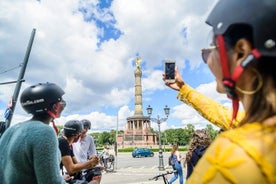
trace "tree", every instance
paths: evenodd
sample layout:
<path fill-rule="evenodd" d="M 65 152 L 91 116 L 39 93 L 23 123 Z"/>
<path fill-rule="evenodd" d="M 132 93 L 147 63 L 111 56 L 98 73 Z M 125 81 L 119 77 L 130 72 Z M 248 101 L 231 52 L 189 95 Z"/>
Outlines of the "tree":
<path fill-rule="evenodd" d="M 99 135 L 98 143 L 101 145 L 110 145 L 110 133 L 105 131 L 103 132 Z"/>
<path fill-rule="evenodd" d="M 162 144 L 173 144 L 177 142 L 178 143 L 181 145 L 187 145 L 189 142 L 191 137 L 194 132 L 194 125 L 190 124 L 186 124 L 188 125 L 183 129 L 184 128 L 173 129 L 169 129 L 165 130 L 162 134 Z"/>
<path fill-rule="evenodd" d="M 166 136 L 166 143 L 171 144 L 173 144 L 175 141 L 175 134 L 174 129 L 169 129 L 165 130 L 163 133 L 162 131 L 162 135 L 161 133 L 162 137 Z M 164 144 L 165 143 L 163 138 L 162 144 Z"/>
<path fill-rule="evenodd" d="M 62 131 L 64 126 L 62 125 L 57 125 L 58 131 L 58 137 L 62 136 Z"/>
<path fill-rule="evenodd" d="M 109 140 L 109 144 L 112 144 L 110 145 L 115 144 L 116 140 L 116 130 L 114 130 L 112 129 L 109 134 L 110 134 L 109 137 L 110 135 Z"/>
<path fill-rule="evenodd" d="M 195 128 L 193 124 L 187 124 L 184 130 L 185 134 L 184 139 L 185 139 L 183 143 L 183 145 L 188 145 L 191 139 L 191 138 L 195 131 Z"/>
<path fill-rule="evenodd" d="M 212 140 L 216 139 L 215 138 L 218 134 L 219 130 L 215 130 L 211 124 L 207 124 L 206 126 L 206 130 L 209 134 Z"/>
<path fill-rule="evenodd" d="M 100 147 L 103 145 L 99 143 L 99 138 L 101 133 L 100 132 L 97 132 L 89 134 L 93 137 L 95 145 L 97 146 L 95 147 Z"/>

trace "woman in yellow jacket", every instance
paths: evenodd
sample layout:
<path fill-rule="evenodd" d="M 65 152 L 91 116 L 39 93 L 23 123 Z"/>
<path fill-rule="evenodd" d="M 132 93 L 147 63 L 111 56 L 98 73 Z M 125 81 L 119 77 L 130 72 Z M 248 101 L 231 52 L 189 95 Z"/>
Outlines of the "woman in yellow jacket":
<path fill-rule="evenodd" d="M 216 125 L 228 131 L 221 133 L 209 147 L 196 166 L 187 183 L 212 183 L 216 184 L 231 183 L 235 183 L 248 184 L 252 183 L 265 184 L 267 183 L 276 184 L 276 71 L 276 30 L 276 26 L 274 17 L 276 16 L 276 0 L 245 0 L 241 1 L 233 0 L 219 0 L 207 19 L 206 23 L 213 28 L 214 38 L 209 48 L 202 50 L 203 59 L 215 76 L 217 83 L 217 91 L 221 93 L 226 93 L 229 98 L 232 99 L 233 107 L 232 111 L 195 91 L 185 83 L 176 69 L 176 79 L 175 83 L 165 83 L 170 87 L 178 91 L 178 99 L 193 107 L 204 117 Z M 238 112 L 238 106 L 240 100 L 244 108 L 244 112 Z"/>

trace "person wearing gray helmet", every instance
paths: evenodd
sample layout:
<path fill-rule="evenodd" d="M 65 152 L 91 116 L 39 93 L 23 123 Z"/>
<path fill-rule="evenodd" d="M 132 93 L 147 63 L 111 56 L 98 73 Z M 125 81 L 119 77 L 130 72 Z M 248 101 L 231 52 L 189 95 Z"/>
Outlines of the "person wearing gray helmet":
<path fill-rule="evenodd" d="M 84 119 L 79 122 L 81 122 L 83 126 L 83 130 L 78 140 L 72 144 L 73 148 L 73 151 L 75 156 L 79 162 L 85 162 L 88 160 L 92 157 L 97 155 L 96 147 L 95 144 L 94 140 L 92 136 L 88 134 L 88 132 L 91 128 L 91 124 L 90 120 L 86 119 Z M 99 166 L 95 167 L 86 174 L 87 176 L 90 175 L 90 178 L 93 178 L 93 183 L 95 183 L 99 184 L 101 180 L 102 173 L 101 172 L 104 168 L 104 167 L 97 165 Z"/>
<path fill-rule="evenodd" d="M 85 162 L 92 156 L 97 154 L 95 145 L 94 140 L 92 136 L 88 134 L 88 132 L 91 128 L 91 123 L 89 120 L 85 119 L 84 119 L 80 121 L 82 123 L 83 127 L 83 132 L 82 130 L 81 135 L 79 138 L 77 142 L 73 143 L 73 147 L 74 153 L 76 157 L 79 162 Z"/>
<path fill-rule="evenodd" d="M 59 143 L 59 147 L 61 152 L 62 160 L 61 158 L 60 168 L 64 174 L 64 172 L 63 167 L 70 176 L 73 176 L 73 180 L 86 180 L 86 178 L 82 177 L 82 170 L 94 168 L 99 162 L 99 158 L 97 156 L 93 156 L 88 160 L 84 162 L 79 162 L 75 157 L 73 149 L 72 144 L 78 140 L 83 130 L 83 126 L 81 122 L 77 120 L 70 120 L 65 123 L 63 130 L 63 134 L 62 136 L 58 138 Z"/>

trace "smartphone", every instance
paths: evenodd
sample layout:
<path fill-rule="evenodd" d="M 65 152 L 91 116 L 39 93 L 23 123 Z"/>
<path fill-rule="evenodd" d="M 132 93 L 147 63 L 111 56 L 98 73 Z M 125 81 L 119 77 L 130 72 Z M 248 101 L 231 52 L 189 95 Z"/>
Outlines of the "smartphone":
<path fill-rule="evenodd" d="M 165 60 L 165 82 L 167 82 L 171 83 L 175 82 L 175 60 Z"/>

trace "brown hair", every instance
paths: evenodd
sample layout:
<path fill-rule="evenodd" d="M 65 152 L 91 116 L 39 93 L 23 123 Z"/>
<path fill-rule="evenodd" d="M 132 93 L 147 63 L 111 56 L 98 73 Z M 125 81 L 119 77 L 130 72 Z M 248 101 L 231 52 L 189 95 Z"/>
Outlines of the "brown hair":
<path fill-rule="evenodd" d="M 250 96 L 251 99 L 249 107 L 246 112 L 246 115 L 244 119 L 243 119 L 241 123 L 243 124 L 251 122 L 262 122 L 266 119 L 268 118 L 276 115 L 276 82 L 275 84 L 276 78 L 276 72 L 274 71 L 276 67 L 276 59 L 268 58 L 262 58 L 258 60 L 257 65 L 253 66 L 256 70 L 261 75 L 261 79 L 263 83 L 261 89 L 257 91 L 257 92 Z M 256 80 L 253 84 L 252 82 L 252 87 L 254 90 L 260 81 Z"/>
<path fill-rule="evenodd" d="M 171 153 L 172 154 L 174 154 L 177 149 L 178 151 L 178 145 L 179 147 L 178 143 L 175 143 L 172 148 Z"/>
<path fill-rule="evenodd" d="M 204 129 L 200 130 L 196 130 L 193 135 L 190 141 L 187 153 L 186 154 L 185 162 L 184 164 L 188 162 L 189 161 L 190 161 L 192 154 L 193 150 L 197 148 L 199 146 L 209 146 L 211 142 L 211 138 L 208 132 Z"/>

